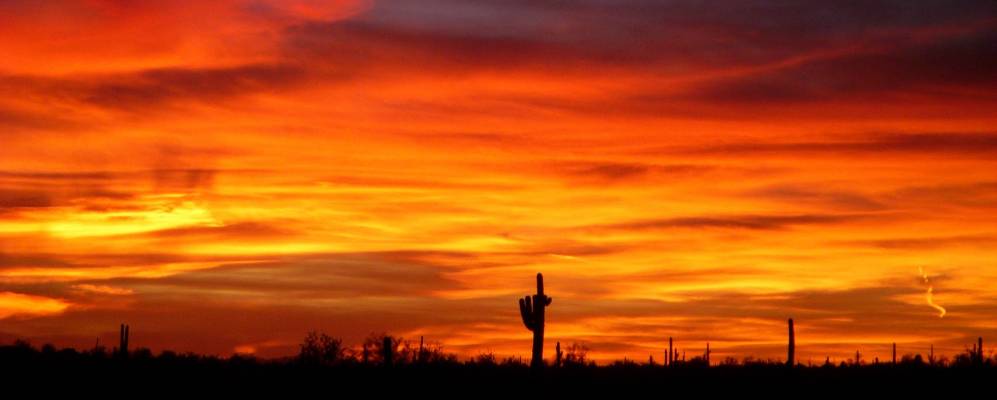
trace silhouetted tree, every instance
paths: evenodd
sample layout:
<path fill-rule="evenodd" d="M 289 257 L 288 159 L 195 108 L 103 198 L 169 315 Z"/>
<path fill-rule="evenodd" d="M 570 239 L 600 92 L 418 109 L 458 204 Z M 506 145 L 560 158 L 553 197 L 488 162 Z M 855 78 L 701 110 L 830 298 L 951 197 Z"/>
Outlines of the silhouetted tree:
<path fill-rule="evenodd" d="M 304 364 L 315 365 L 334 365 L 342 361 L 345 354 L 345 350 L 340 339 L 332 337 L 324 333 L 313 331 L 307 334 L 300 346 L 300 351 L 298 357 L 299 361 Z"/>

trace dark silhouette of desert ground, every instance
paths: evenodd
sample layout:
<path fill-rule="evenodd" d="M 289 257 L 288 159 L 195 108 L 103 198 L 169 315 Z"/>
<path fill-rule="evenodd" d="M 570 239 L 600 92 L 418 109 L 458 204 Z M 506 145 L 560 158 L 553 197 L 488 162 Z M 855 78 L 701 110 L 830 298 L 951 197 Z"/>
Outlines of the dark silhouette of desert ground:
<path fill-rule="evenodd" d="M 0 382 L 11 397 L 84 394 L 117 397 L 153 397 L 165 395 L 274 396 L 279 398 L 409 396 L 436 398 L 470 398 L 507 396 L 606 397 L 744 396 L 748 397 L 867 396 L 951 397 L 962 392 L 988 399 L 997 378 L 997 357 L 983 353 L 983 337 L 962 353 L 951 356 L 894 353 L 890 360 L 852 358 L 846 362 L 800 363 L 795 357 L 797 343 L 793 319 L 788 319 L 787 357 L 780 360 L 737 359 L 711 360 L 711 351 L 687 358 L 672 347 L 672 338 L 668 338 L 662 362 L 621 360 L 598 366 L 587 357 L 587 348 L 578 344 L 564 345 L 556 341 L 554 354 L 543 355 L 544 308 L 555 303 L 543 292 L 543 276 L 537 275 L 537 293 L 518 300 L 523 323 L 533 335 L 532 358 L 499 358 L 487 352 L 465 360 L 421 339 L 411 341 L 387 334 L 372 334 L 360 345 L 351 347 L 326 333 L 310 332 L 303 337 L 298 355 L 277 359 L 264 359 L 243 355 L 224 357 L 165 351 L 158 354 L 130 344 L 131 325 L 120 324 L 118 345 L 108 348 L 97 344 L 91 349 L 56 348 L 52 345 L 35 346 L 22 340 L 0 346 Z"/>

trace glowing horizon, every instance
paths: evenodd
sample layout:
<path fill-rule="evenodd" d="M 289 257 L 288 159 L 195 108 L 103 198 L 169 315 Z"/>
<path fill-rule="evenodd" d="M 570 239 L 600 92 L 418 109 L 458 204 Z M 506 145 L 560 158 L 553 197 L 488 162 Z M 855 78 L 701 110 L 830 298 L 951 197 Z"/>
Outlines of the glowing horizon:
<path fill-rule="evenodd" d="M 109 344 L 123 321 L 132 326 L 132 346 L 227 355 L 238 351 L 273 357 L 293 354 L 306 332 L 318 329 L 354 345 L 374 331 L 430 340 L 466 358 L 490 350 L 501 356 L 529 356 L 530 336 L 519 321 L 516 300 L 531 292 L 534 274 L 543 271 L 553 303 L 547 312 L 547 345 L 585 343 L 596 360 L 660 358 L 669 336 L 697 356 L 709 341 L 714 357 L 784 358 L 786 317 L 796 319 L 799 361 L 886 356 L 893 341 L 905 352 L 957 353 L 981 336 L 997 338 L 997 264 L 997 73 L 997 8 L 992 1 L 837 4 L 773 4 L 760 0 L 715 6 L 689 1 L 661 2 L 583 0 L 578 2 L 233 0 L 138 3 L 109 0 L 0 3 L 0 128 L 0 343 L 19 338 L 87 349 L 96 337 Z"/>

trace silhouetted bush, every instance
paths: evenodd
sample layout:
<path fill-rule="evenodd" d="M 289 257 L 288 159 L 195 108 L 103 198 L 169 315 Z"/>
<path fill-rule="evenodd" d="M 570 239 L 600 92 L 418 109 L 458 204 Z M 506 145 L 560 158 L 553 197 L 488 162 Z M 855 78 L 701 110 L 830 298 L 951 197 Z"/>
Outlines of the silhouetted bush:
<path fill-rule="evenodd" d="M 377 355 L 386 338 L 394 350 L 398 350 L 398 364 L 389 369 L 361 365 L 355 352 L 347 351 L 341 340 L 316 332 L 305 335 L 298 356 L 268 360 L 241 354 L 225 357 L 163 351 L 157 355 L 144 348 L 134 349 L 129 358 L 113 357 L 97 349 L 82 351 L 45 346 L 37 348 L 24 341 L 0 346 L 0 373 L 6 382 L 20 383 L 43 378 L 67 387 L 100 388 L 105 379 L 113 378 L 115 388 L 128 387 L 159 391 L 174 387 L 196 387 L 199 394 L 203 387 L 252 390 L 261 386 L 273 388 L 281 393 L 298 389 L 343 390 L 351 386 L 366 391 L 382 392 L 396 389 L 405 393 L 422 390 L 438 398 L 441 393 L 481 394 L 481 390 L 522 392 L 523 388 L 534 386 L 549 388 L 566 397 L 570 397 L 566 390 L 587 394 L 599 388 L 631 388 L 644 391 L 660 386 L 703 387 L 712 390 L 722 387 L 752 388 L 759 390 L 797 386 L 815 388 L 883 388 L 891 391 L 914 387 L 913 382 L 945 388 L 970 387 L 997 377 L 997 370 L 990 354 L 980 363 L 975 363 L 971 351 L 960 353 L 949 365 L 941 356 L 932 368 L 917 354 L 904 355 L 896 367 L 890 363 L 866 363 L 856 366 L 852 359 L 833 363 L 829 358 L 813 367 L 786 368 L 781 360 L 746 358 L 740 362 L 729 356 L 716 366 L 707 367 L 704 357 L 696 356 L 671 368 L 635 362 L 627 359 L 596 367 L 588 358 L 588 347 L 578 343 L 568 346 L 565 353 L 565 368 L 549 368 L 539 371 L 531 370 L 521 357 L 499 358 L 491 352 L 482 353 L 463 362 L 437 344 L 423 345 L 422 355 L 403 357 L 404 340 L 385 334 L 374 334 L 365 340 Z"/>
<path fill-rule="evenodd" d="M 473 357 L 470 362 L 475 365 L 482 366 L 493 367 L 498 365 L 496 357 L 492 352 L 488 352 L 484 353 L 481 353 Z"/>
<path fill-rule="evenodd" d="M 578 343 L 571 343 L 566 350 L 563 362 L 565 366 L 585 366 L 587 361 L 587 356 L 589 349 L 584 344 Z"/>
<path fill-rule="evenodd" d="M 345 356 L 345 349 L 343 348 L 341 339 L 334 338 L 324 333 L 312 331 L 308 333 L 301 344 L 298 359 L 302 364 L 311 365 L 322 365 L 326 366 L 338 364 L 344 360 Z"/>

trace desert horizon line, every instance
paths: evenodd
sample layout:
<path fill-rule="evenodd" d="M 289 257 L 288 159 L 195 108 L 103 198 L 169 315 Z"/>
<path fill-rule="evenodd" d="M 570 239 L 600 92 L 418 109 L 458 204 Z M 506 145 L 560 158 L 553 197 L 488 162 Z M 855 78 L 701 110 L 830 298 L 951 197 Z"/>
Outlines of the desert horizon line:
<path fill-rule="evenodd" d="M 533 335 L 532 355 L 529 359 L 531 368 L 540 368 L 547 365 L 549 358 L 542 355 L 546 346 L 544 340 L 545 308 L 552 304 L 552 297 L 545 295 L 543 274 L 538 272 L 536 276 L 536 294 L 519 298 L 519 306 L 522 322 Z M 301 348 L 303 353 L 309 341 L 316 342 L 320 336 L 325 346 L 334 345 L 337 356 L 346 359 L 362 359 L 366 365 L 372 338 L 374 344 L 384 341 L 380 351 L 385 351 L 389 360 L 392 352 L 404 349 L 402 353 L 414 351 L 410 349 L 412 342 L 386 332 L 378 334 L 372 332 L 360 346 L 343 346 L 342 339 L 314 330 L 307 333 Z M 741 355 L 740 361 L 735 356 L 728 355 L 718 362 L 712 362 L 711 356 L 717 352 L 717 346 L 711 348 L 710 341 L 706 341 L 702 353 L 697 353 L 698 346 L 688 354 L 693 363 L 703 363 L 707 366 L 720 365 L 737 365 L 739 361 L 744 364 L 754 361 L 771 363 L 779 358 L 757 358 L 753 355 Z M 685 363 L 689 348 L 676 348 L 674 336 L 668 336 L 667 347 L 662 349 L 661 366 L 670 366 L 677 363 Z M 794 317 L 787 318 L 788 333 L 787 355 L 783 363 L 790 367 L 804 364 L 796 355 L 797 343 Z M 111 353 L 124 357 L 129 356 L 130 326 L 123 322 L 120 326 L 118 347 L 112 347 Z M 897 341 L 890 343 L 892 352 L 889 363 L 897 365 L 899 361 L 921 363 L 922 355 L 918 352 L 898 352 Z M 956 353 L 955 358 L 968 352 L 974 360 L 985 361 L 983 337 L 979 335 L 971 350 L 967 346 L 964 352 Z M 934 344 L 930 344 L 928 365 L 945 365 L 950 361 L 944 353 L 936 353 Z M 456 353 L 444 353 L 443 342 L 430 342 L 431 352 L 447 355 L 455 360 L 461 359 Z M 570 351 L 579 351 L 584 361 L 589 349 L 583 342 L 570 342 Z M 841 360 L 842 364 L 862 365 L 862 347 L 857 347 L 853 359 Z M 561 342 L 556 339 L 554 365 L 560 365 L 563 357 Z M 423 357 L 425 346 L 424 335 L 420 335 L 417 357 Z M 97 354 L 105 351 L 98 336 L 91 353 Z M 489 351 L 465 359 L 473 360 L 483 357 L 496 357 Z M 251 352 L 233 352 L 229 357 L 256 356 Z M 655 353 L 648 353 L 647 365 L 655 365 Z M 505 357 L 508 361 L 514 359 L 522 360 L 522 355 Z M 29 342 L 18 339 L 14 343 L 30 346 Z M 269 357 L 269 359 L 289 359 L 297 356 Z M 879 356 L 873 355 L 874 364 L 880 364 Z M 831 363 L 831 356 L 827 354 L 825 363 Z M 164 349 L 160 354 L 175 351 Z M 590 362 L 595 366 L 596 360 L 589 358 Z M 627 363 L 629 358 L 623 357 L 622 362 Z M 812 365 L 812 357 L 805 365 Z M 610 362 L 615 364 L 621 360 L 617 359 Z M 927 279 L 927 275 L 921 270 L 921 274 Z M 928 296 L 932 292 L 929 285 Z M 866 354 L 866 364 L 870 356 Z M 993 349 L 988 353 L 993 356 Z"/>

